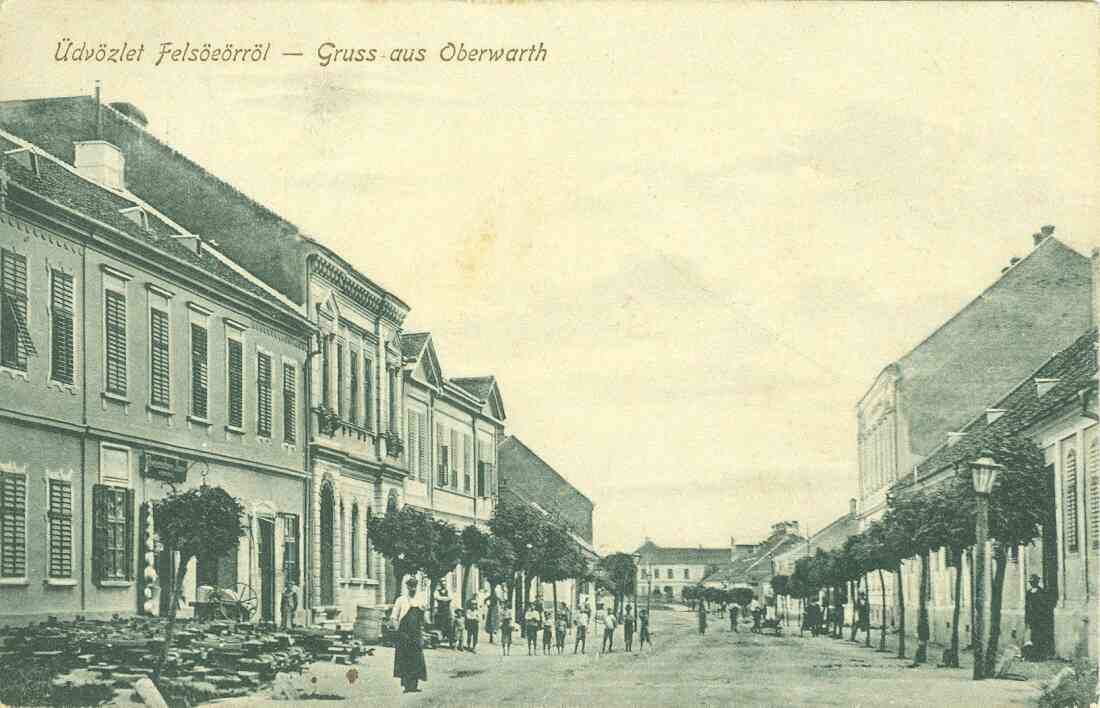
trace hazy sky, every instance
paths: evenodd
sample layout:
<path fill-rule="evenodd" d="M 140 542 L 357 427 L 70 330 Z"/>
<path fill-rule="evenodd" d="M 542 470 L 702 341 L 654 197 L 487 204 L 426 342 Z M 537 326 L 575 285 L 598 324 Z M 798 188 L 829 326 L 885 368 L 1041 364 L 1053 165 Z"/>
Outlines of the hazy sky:
<path fill-rule="evenodd" d="M 1011 256 L 1026 256 L 1038 226 L 1054 223 L 1057 236 L 1086 254 L 1097 241 L 1097 16 L 1093 4 L 499 4 L 212 5 L 183 9 L 171 4 L 39 3 L 5 0 L 0 11 L 0 98 L 90 93 L 101 78 L 106 100 L 130 100 L 149 115 L 150 129 L 201 164 L 319 238 L 412 305 L 407 329 L 433 331 L 445 376 L 496 374 L 502 388 L 509 428 L 595 501 L 597 543 L 604 548 L 636 546 L 645 534 L 662 544 L 711 545 L 758 540 L 775 520 L 796 519 L 815 531 L 842 513 L 857 491 L 854 405 L 880 371 L 993 281 Z M 158 44 L 273 42 L 265 65 L 153 65 Z M 480 47 L 545 45 L 548 61 L 521 65 L 446 64 L 437 55 L 447 41 Z M 145 42 L 145 61 L 139 65 L 54 62 L 54 49 L 64 36 L 91 43 Z M 426 48 L 428 61 L 408 66 L 386 62 L 320 67 L 315 52 L 327 40 L 341 47 Z"/>

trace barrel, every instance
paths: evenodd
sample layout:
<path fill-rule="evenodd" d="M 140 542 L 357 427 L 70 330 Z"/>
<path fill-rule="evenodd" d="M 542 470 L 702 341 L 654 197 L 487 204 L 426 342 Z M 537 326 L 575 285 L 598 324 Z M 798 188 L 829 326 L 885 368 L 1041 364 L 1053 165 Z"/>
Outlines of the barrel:
<path fill-rule="evenodd" d="M 378 607 L 357 606 L 356 620 L 353 627 L 353 636 L 361 641 L 375 643 L 381 642 L 383 634 L 382 627 L 386 617 L 386 607 Z"/>

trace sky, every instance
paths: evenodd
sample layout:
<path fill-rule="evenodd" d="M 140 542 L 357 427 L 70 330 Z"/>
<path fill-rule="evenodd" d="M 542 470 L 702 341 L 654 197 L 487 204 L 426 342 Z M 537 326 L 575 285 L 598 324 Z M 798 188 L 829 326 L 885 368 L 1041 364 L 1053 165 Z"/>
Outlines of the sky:
<path fill-rule="evenodd" d="M 1098 27 L 1094 4 L 599 3 L 215 4 L 34 3 L 0 2 L 0 99 L 85 94 L 101 79 L 105 101 L 129 100 L 147 113 L 152 131 L 203 166 L 320 239 L 411 305 L 407 331 L 431 330 L 445 376 L 495 374 L 507 409 L 507 426 L 594 502 L 596 543 L 602 550 L 633 549 L 647 537 L 662 545 L 719 546 L 760 540 L 775 521 L 797 520 L 812 533 L 844 513 L 857 490 L 855 405 L 877 374 L 994 281 L 1011 257 L 1027 255 L 1038 227 L 1053 223 L 1057 237 L 1086 254 L 1098 243 Z M 267 63 L 153 65 L 161 41 L 244 45 L 272 42 Z M 515 64 L 445 63 L 438 53 L 449 41 L 472 47 L 547 47 L 546 62 Z M 55 62 L 63 38 L 93 44 L 145 43 L 142 63 Z M 426 49 L 424 63 L 319 64 L 318 48 L 327 41 L 341 48 Z"/>

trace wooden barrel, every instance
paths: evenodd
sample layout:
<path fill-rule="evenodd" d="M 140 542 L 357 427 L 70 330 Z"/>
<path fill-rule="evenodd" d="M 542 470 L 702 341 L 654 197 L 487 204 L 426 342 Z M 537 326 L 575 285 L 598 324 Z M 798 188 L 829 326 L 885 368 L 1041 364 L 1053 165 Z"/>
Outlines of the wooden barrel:
<path fill-rule="evenodd" d="M 356 618 L 353 629 L 353 636 L 361 641 L 376 643 L 382 641 L 382 626 L 387 614 L 385 607 L 374 607 L 358 606 Z"/>

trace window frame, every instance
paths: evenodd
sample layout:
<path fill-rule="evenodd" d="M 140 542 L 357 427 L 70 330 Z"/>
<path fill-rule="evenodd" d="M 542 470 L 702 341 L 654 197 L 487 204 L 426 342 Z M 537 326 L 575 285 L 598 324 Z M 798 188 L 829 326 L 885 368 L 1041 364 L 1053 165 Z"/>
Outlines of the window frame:
<path fill-rule="evenodd" d="M 22 573 L 18 575 L 5 575 L 6 553 L 9 550 L 3 541 L 2 532 L 0 536 L 0 586 L 9 585 L 26 585 L 28 581 L 28 568 L 30 560 L 29 545 L 29 509 L 30 483 L 29 476 L 25 467 L 17 467 L 13 464 L 0 466 L 0 533 L 3 530 L 3 520 L 7 517 L 8 513 L 4 504 L 2 494 L 6 478 L 22 478 Z"/>
<path fill-rule="evenodd" d="M 26 375 L 29 371 L 31 358 L 37 354 L 30 336 L 31 307 L 30 303 L 31 279 L 32 273 L 27 255 L 11 248 L 1 248 L 0 253 L 0 368 Z M 22 263 L 23 291 L 21 296 L 17 293 L 13 296 L 17 302 L 11 304 L 7 290 L 3 287 L 3 276 L 9 258 L 13 258 Z M 13 331 L 7 334 L 14 336 L 15 341 L 12 360 L 8 360 L 8 339 L 4 331 L 4 325 L 11 317 Z M 16 308 L 22 304 L 22 311 Z M 9 316 L 9 306 L 12 312 Z"/>
<path fill-rule="evenodd" d="M 255 369 L 256 385 L 255 399 L 256 403 L 256 431 L 257 437 L 267 440 L 273 438 L 274 420 L 274 390 L 273 386 L 274 354 L 257 346 L 255 359 L 256 365 Z M 264 395 L 264 382 L 261 378 L 261 360 L 266 360 L 267 371 L 266 392 L 266 401 Z M 266 411 L 266 430 L 263 426 Z"/>
<path fill-rule="evenodd" d="M 298 366 L 297 362 L 283 357 L 282 362 L 282 373 L 281 382 L 282 402 L 283 444 L 291 446 L 296 446 L 298 439 L 298 418 L 297 414 L 298 396 Z M 287 375 L 289 371 L 291 380 L 288 388 Z"/>
<path fill-rule="evenodd" d="M 49 361 L 49 380 L 53 383 L 63 386 L 75 386 L 77 365 L 75 326 L 77 318 L 76 314 L 76 280 L 74 275 L 70 270 L 57 266 L 50 266 L 49 297 L 50 340 L 48 349 Z M 58 320 L 64 313 L 59 308 L 55 299 L 56 286 L 58 275 L 68 279 L 70 300 L 68 314 L 69 339 L 67 352 L 69 372 L 69 380 L 66 381 L 58 377 L 56 354 Z"/>
<path fill-rule="evenodd" d="M 149 406 L 155 410 L 170 411 L 172 401 L 172 355 L 172 329 L 170 308 L 161 308 L 150 298 L 147 321 L 148 329 L 148 345 L 149 359 L 148 376 Z M 158 338 L 155 327 L 155 319 L 159 314 L 164 320 L 164 331 L 163 352 L 164 361 L 163 386 L 165 396 L 163 400 L 157 400 L 158 376 L 156 360 Z"/>
<path fill-rule="evenodd" d="M 76 491 L 70 475 L 67 479 L 59 475 L 49 475 L 45 478 L 46 504 L 46 566 L 45 570 L 47 584 L 75 584 L 75 538 L 74 511 L 76 496 Z M 54 575 L 55 547 L 54 549 L 55 520 L 59 520 L 63 523 L 67 522 L 68 530 L 68 557 L 65 561 L 68 565 L 68 573 L 64 575 Z M 55 484 L 68 486 L 68 512 L 55 511 L 53 504 L 54 499 L 53 488 Z"/>
<path fill-rule="evenodd" d="M 125 401 L 129 394 L 130 371 L 129 364 L 130 329 L 129 324 L 129 282 L 131 276 L 104 265 L 103 269 L 102 300 L 102 321 L 103 325 L 102 346 L 103 379 L 102 383 L 104 395 Z M 123 383 L 119 388 L 116 381 L 112 386 L 111 375 L 111 334 L 109 298 L 112 294 L 120 298 L 122 311 L 121 326 L 121 344 L 120 349 L 122 360 L 119 368 Z"/>
<path fill-rule="evenodd" d="M 246 379 L 246 360 L 245 339 L 243 331 L 227 325 L 225 337 L 224 351 L 225 357 L 226 427 L 229 431 L 244 434 L 245 413 L 245 403 L 247 396 L 245 383 Z M 231 347 L 234 342 L 240 349 L 240 366 L 239 381 L 240 391 L 238 396 L 239 410 L 235 413 L 238 421 L 234 422 L 232 379 Z"/>

